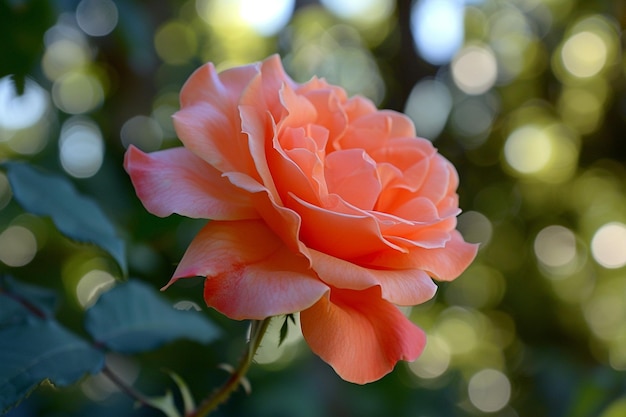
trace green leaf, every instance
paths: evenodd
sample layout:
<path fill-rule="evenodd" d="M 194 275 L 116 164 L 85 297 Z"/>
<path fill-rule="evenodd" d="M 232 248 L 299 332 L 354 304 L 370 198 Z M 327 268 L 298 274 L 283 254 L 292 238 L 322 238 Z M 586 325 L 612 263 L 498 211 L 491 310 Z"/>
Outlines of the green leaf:
<path fill-rule="evenodd" d="M 282 325 L 280 331 L 278 347 L 279 345 L 280 347 L 286 338 L 288 333 L 289 321 L 291 321 L 293 325 L 294 323 L 295 325 L 295 319 L 293 315 L 294 314 L 287 314 L 284 319 L 284 321 Z"/>
<path fill-rule="evenodd" d="M 24 321 L 14 326 L 0 328 L 0 412 L 13 406 L 27 395 L 43 381 L 48 380 L 53 384 L 60 387 L 72 384 L 88 373 L 94 374 L 100 371 L 104 364 L 104 354 L 79 337 L 62 327 L 53 320 L 42 320 L 34 318 L 32 320 Z M 3 299 L 2 304 L 7 300 Z"/>
<path fill-rule="evenodd" d="M 26 211 L 41 216 L 49 216 L 61 233 L 74 240 L 80 242 L 93 244 L 107 251 L 118 263 L 125 276 L 127 272 L 127 265 L 124 241 L 118 237 L 115 228 L 100 208 L 93 200 L 79 194 L 72 183 L 66 178 L 45 173 L 22 162 L 6 162 L 7 174 L 15 199 Z"/>
<path fill-rule="evenodd" d="M 16 280 L 10 276 L 0 277 L 0 292 L 8 293 L 12 297 L 21 301 L 22 305 L 31 306 L 30 314 L 34 313 L 42 318 L 47 317 L 52 317 L 56 309 L 58 301 L 58 297 L 55 291 L 42 287 L 24 283 Z M 0 312 L 0 327 L 2 322 L 2 315 Z"/>
<path fill-rule="evenodd" d="M 98 343 L 112 350 L 123 353 L 133 353 L 151 350 L 178 339 L 184 338 L 207 344 L 217 338 L 219 331 L 209 320 L 198 312 L 193 310 L 185 311 L 177 310 L 169 303 L 164 300 L 154 289 L 143 283 L 132 280 L 124 284 L 120 284 L 101 296 L 94 306 L 86 311 L 86 329 Z"/>
<path fill-rule="evenodd" d="M 0 330 L 7 327 L 10 327 L 22 324 L 28 321 L 30 315 L 28 309 L 25 307 L 17 300 L 11 296 L 6 294 L 0 293 Z"/>
<path fill-rule="evenodd" d="M 195 402 L 191 393 L 188 386 L 182 377 L 175 373 L 170 371 L 168 373 L 175 383 L 182 397 L 184 410 L 186 415 L 190 415 L 196 408 Z"/>
<path fill-rule="evenodd" d="M 24 76 L 30 73 L 40 60 L 43 53 L 44 44 L 42 40 L 45 32 L 55 22 L 55 14 L 52 2 L 42 1 L 0 1 L 0 39 L 2 39 L 2 46 L 0 50 L 0 76 L 14 73 L 16 80 L 17 93 L 22 94 L 21 86 L 23 86 Z"/>
<path fill-rule="evenodd" d="M 159 410 L 164 413 L 168 417 L 181 417 L 181 416 L 175 404 L 174 397 L 172 393 L 168 391 L 164 396 L 154 397 L 146 397 L 147 404 L 151 407 Z"/>

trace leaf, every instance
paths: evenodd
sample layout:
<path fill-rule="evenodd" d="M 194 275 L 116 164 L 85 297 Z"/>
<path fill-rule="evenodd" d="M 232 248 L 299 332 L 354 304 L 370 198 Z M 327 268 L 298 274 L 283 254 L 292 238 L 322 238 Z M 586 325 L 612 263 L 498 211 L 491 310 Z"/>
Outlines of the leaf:
<path fill-rule="evenodd" d="M 25 211 L 41 216 L 49 216 L 61 233 L 74 240 L 80 242 L 93 244 L 107 251 L 118 263 L 125 276 L 127 272 L 127 265 L 124 241 L 118 237 L 114 227 L 97 204 L 91 199 L 79 194 L 72 183 L 63 177 L 50 175 L 21 162 L 5 162 L 8 178 L 15 198 Z"/>
<path fill-rule="evenodd" d="M 187 384 L 179 375 L 175 373 L 170 371 L 168 373 L 178 388 L 182 398 L 185 415 L 189 415 L 196 409 L 195 402 Z"/>
<path fill-rule="evenodd" d="M 291 321 L 293 325 L 294 323 L 295 325 L 295 319 L 292 313 L 286 315 L 283 323 L 280 330 L 278 347 L 279 345 L 280 347 L 286 338 L 288 333 L 289 321 Z"/>
<path fill-rule="evenodd" d="M 155 349 L 165 344 L 181 338 L 185 338 L 202 343 L 209 343 L 218 337 L 219 331 L 207 318 L 194 310 L 186 311 L 177 310 L 160 296 L 154 289 L 143 283 L 132 280 L 124 284 L 120 284 L 102 295 L 93 307 L 86 311 L 85 325 L 87 330 L 98 343 L 112 350 L 123 353 L 135 353 Z"/>
<path fill-rule="evenodd" d="M 168 390 L 164 396 L 156 397 L 146 397 L 145 399 L 150 407 L 157 409 L 161 411 L 168 417 L 181 417 L 181 416 L 175 404 L 173 394 Z"/>
<path fill-rule="evenodd" d="M 46 288 L 25 283 L 16 280 L 10 276 L 0 278 L 0 292 L 5 292 L 14 298 L 18 299 L 24 304 L 32 307 L 30 312 L 42 317 L 52 317 L 56 309 L 58 301 L 58 297 L 55 291 Z M 2 314 L 0 314 L 0 324 L 2 321 Z"/>
<path fill-rule="evenodd" d="M 18 81 L 16 84 L 17 92 L 21 94 L 20 85 L 24 77 L 33 71 L 33 67 L 41 60 L 44 45 L 41 41 L 45 33 L 55 22 L 55 13 L 53 3 L 38 1 L 0 1 L 0 39 L 2 39 L 2 48 L 0 48 L 0 76 L 7 74 L 15 74 Z"/>
<path fill-rule="evenodd" d="M 88 373 L 94 374 L 100 371 L 104 364 L 104 354 L 54 321 L 48 320 L 33 319 L 13 326 L 0 329 L 0 412 L 14 405 L 27 395 L 43 381 L 48 380 L 54 385 L 62 387 L 72 384 Z"/>
<path fill-rule="evenodd" d="M 19 325 L 29 320 L 29 310 L 18 301 L 9 295 L 0 293 L 0 330 L 3 328 Z"/>

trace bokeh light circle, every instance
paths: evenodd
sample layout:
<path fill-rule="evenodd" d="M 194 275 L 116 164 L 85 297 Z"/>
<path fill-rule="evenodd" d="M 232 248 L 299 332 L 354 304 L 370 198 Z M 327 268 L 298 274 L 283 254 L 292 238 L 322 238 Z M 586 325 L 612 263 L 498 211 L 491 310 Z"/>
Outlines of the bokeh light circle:
<path fill-rule="evenodd" d="M 273 36 L 287 25 L 292 15 L 295 5 L 295 0 L 271 0 L 267 1 L 249 0 L 239 0 L 240 4 L 239 9 L 241 18 L 253 28 L 258 33 L 264 36 Z"/>
<path fill-rule="evenodd" d="M 409 369 L 416 375 L 421 378 L 428 379 L 436 378 L 442 375 L 449 367 L 451 360 L 451 353 L 446 341 L 439 337 L 428 335 L 428 341 L 421 355 L 414 361 L 409 364 Z"/>
<path fill-rule="evenodd" d="M 511 133 L 506 140 L 504 148 L 504 155 L 507 162 L 511 167 L 520 173 L 525 174 L 531 174 L 539 171 L 546 167 L 549 162 L 552 155 L 552 145 L 549 137 L 542 129 L 537 126 L 531 125 L 524 125 Z"/>
<path fill-rule="evenodd" d="M 452 96 L 447 86 L 442 82 L 431 79 L 423 79 L 414 86 L 406 103 L 405 112 L 413 121 L 418 135 L 428 139 L 433 140 L 440 134 L 445 125 L 452 107 Z"/>
<path fill-rule="evenodd" d="M 118 10 L 116 4 L 111 0 L 81 0 L 76 9 L 76 20 L 79 27 L 87 34 L 94 37 L 105 36 L 114 30 L 118 22 Z"/>
<path fill-rule="evenodd" d="M 124 147 L 128 148 L 131 144 L 146 152 L 154 151 L 159 149 L 163 140 L 163 132 L 158 122 L 154 119 L 150 117 L 141 115 L 137 115 L 127 120 L 123 125 L 120 132 L 121 141 Z"/>
<path fill-rule="evenodd" d="M 577 253 L 576 235 L 569 229 L 559 225 L 551 225 L 541 230 L 537 235 L 534 242 L 534 249 L 537 259 L 546 266 L 555 268 L 565 266 L 575 260 Z"/>
<path fill-rule="evenodd" d="M 116 281 L 114 277 L 109 273 L 105 271 L 95 269 L 88 272 L 81 277 L 76 287 L 76 295 L 79 303 L 84 309 L 88 308 L 96 302 L 100 295 L 114 286 Z"/>
<path fill-rule="evenodd" d="M 166 23 L 157 29 L 154 38 L 154 43 L 156 51 L 160 58 L 168 64 L 177 65 L 185 64 L 192 59 L 196 52 L 198 43 L 196 35 L 192 28 L 181 21 L 172 20 Z"/>
<path fill-rule="evenodd" d="M 64 123 L 59 140 L 59 154 L 62 166 L 69 174 L 77 178 L 87 178 L 96 174 L 102 165 L 104 157 L 104 143 L 99 127 L 93 122 L 88 119 L 81 117 L 75 117 L 69 119 Z"/>
<path fill-rule="evenodd" d="M 610 269 L 619 268 L 626 265 L 626 225 L 619 222 L 611 222 L 600 227 L 593 236 L 591 243 L 591 250 L 593 258 L 602 266 Z"/>
<path fill-rule="evenodd" d="M 436 65 L 447 64 L 462 45 L 464 36 L 464 5 L 459 0 L 421 0 L 414 3 L 411 12 L 411 29 L 417 51 L 427 62 Z"/>
<path fill-rule="evenodd" d="M 75 71 L 66 74 L 58 78 L 53 84 L 52 93 L 53 100 L 56 106 L 61 110 L 70 114 L 79 114 L 88 112 L 94 109 L 100 105 L 104 99 L 104 92 L 102 86 L 97 78 L 92 74 L 80 71 Z"/>
<path fill-rule="evenodd" d="M 496 412 L 502 409 L 508 404 L 511 394 L 511 385 L 509 380 L 506 375 L 499 371 L 494 369 L 485 369 L 478 372 L 472 376 L 468 384 L 468 393 L 470 401 L 475 407 L 484 412 Z"/>
<path fill-rule="evenodd" d="M 28 228 L 22 226 L 14 225 L 4 230 L 0 235 L 0 261 L 11 267 L 18 267 L 26 265 L 32 261 L 36 254 L 38 249 L 36 237 Z"/>
<path fill-rule="evenodd" d="M 371 23 L 386 19 L 394 10 L 395 2 L 391 0 L 343 0 L 339 1 L 335 0 L 321 0 L 321 3 L 334 14 L 344 19 L 360 22 Z"/>
<path fill-rule="evenodd" d="M 15 83 L 10 76 L 6 76 L 0 79 L 0 128 L 15 130 L 26 128 L 32 126 L 42 119 L 48 109 L 49 105 L 48 96 L 47 92 L 34 81 L 30 79 L 25 79 L 24 90 L 21 95 L 17 94 Z"/>
<path fill-rule="evenodd" d="M 496 59 L 492 50 L 485 46 L 472 45 L 462 49 L 454 59 L 452 63 L 452 75 L 455 83 L 464 93 L 472 95 L 478 95 L 484 93 L 493 87 L 497 78 L 497 64 Z"/>
<path fill-rule="evenodd" d="M 564 66 L 567 71 L 576 77 L 583 78 L 591 77 L 597 74 L 605 65 L 607 58 L 607 47 L 602 38 L 593 32 L 589 31 L 584 31 L 575 34 L 568 38 L 564 44 L 561 51 L 561 58 Z"/>

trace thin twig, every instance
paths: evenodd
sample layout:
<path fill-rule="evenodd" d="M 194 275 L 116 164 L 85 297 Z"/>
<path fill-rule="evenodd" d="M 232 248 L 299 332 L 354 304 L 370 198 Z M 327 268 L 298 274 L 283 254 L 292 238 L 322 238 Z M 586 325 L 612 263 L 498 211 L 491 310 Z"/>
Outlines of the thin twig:
<path fill-rule="evenodd" d="M 228 399 L 231 393 L 237 389 L 249 368 L 253 360 L 257 350 L 266 331 L 270 322 L 271 318 L 252 322 L 251 327 L 250 338 L 247 349 L 244 354 L 237 368 L 231 374 L 229 378 L 222 386 L 203 401 L 195 411 L 187 415 L 187 417 L 206 417 L 209 413 L 217 408 L 221 404 Z"/>

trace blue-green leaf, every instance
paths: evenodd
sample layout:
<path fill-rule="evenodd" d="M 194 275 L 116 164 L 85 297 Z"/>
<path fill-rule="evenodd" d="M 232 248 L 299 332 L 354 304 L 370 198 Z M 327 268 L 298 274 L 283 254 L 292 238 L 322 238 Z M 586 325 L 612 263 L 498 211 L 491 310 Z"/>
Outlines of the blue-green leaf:
<path fill-rule="evenodd" d="M 218 328 L 204 316 L 195 310 L 185 311 L 177 310 L 161 296 L 158 292 L 147 285 L 138 281 L 130 281 L 124 284 L 120 284 L 101 296 L 95 305 L 86 312 L 85 328 L 98 343 L 112 350 L 123 353 L 133 353 L 151 350 L 178 339 L 183 338 L 203 343 L 208 343 L 214 340 L 220 334 Z"/>
<path fill-rule="evenodd" d="M 26 307 L 17 300 L 6 294 L 0 293 L 0 330 L 4 328 L 19 325 L 29 320 L 30 313 Z"/>
<path fill-rule="evenodd" d="M 58 299 L 56 292 L 50 289 L 21 282 L 16 280 L 10 276 L 0 277 L 0 290 L 20 300 L 23 305 L 31 305 L 33 310 L 29 313 L 44 317 L 52 317 L 57 307 Z M 3 316 L 0 312 L 0 324 L 3 320 Z M 0 311 L 3 309 L 0 306 Z"/>
<path fill-rule="evenodd" d="M 85 243 L 91 243 L 105 250 L 116 260 L 125 275 L 127 266 L 124 241 L 118 237 L 113 225 L 94 201 L 79 194 L 71 182 L 64 177 L 52 175 L 34 168 L 26 163 L 18 162 L 6 162 L 7 175 L 16 201 L 28 212 L 41 216 L 49 216 L 61 233 L 74 240 Z"/>
<path fill-rule="evenodd" d="M 13 326 L 0 328 L 0 412 L 12 406 L 22 399 L 42 382 L 46 380 L 57 386 L 66 386 L 72 384 L 88 373 L 94 374 L 100 371 L 104 364 L 104 356 L 103 352 L 93 347 L 85 341 L 62 327 L 53 320 L 32 319 Z"/>

